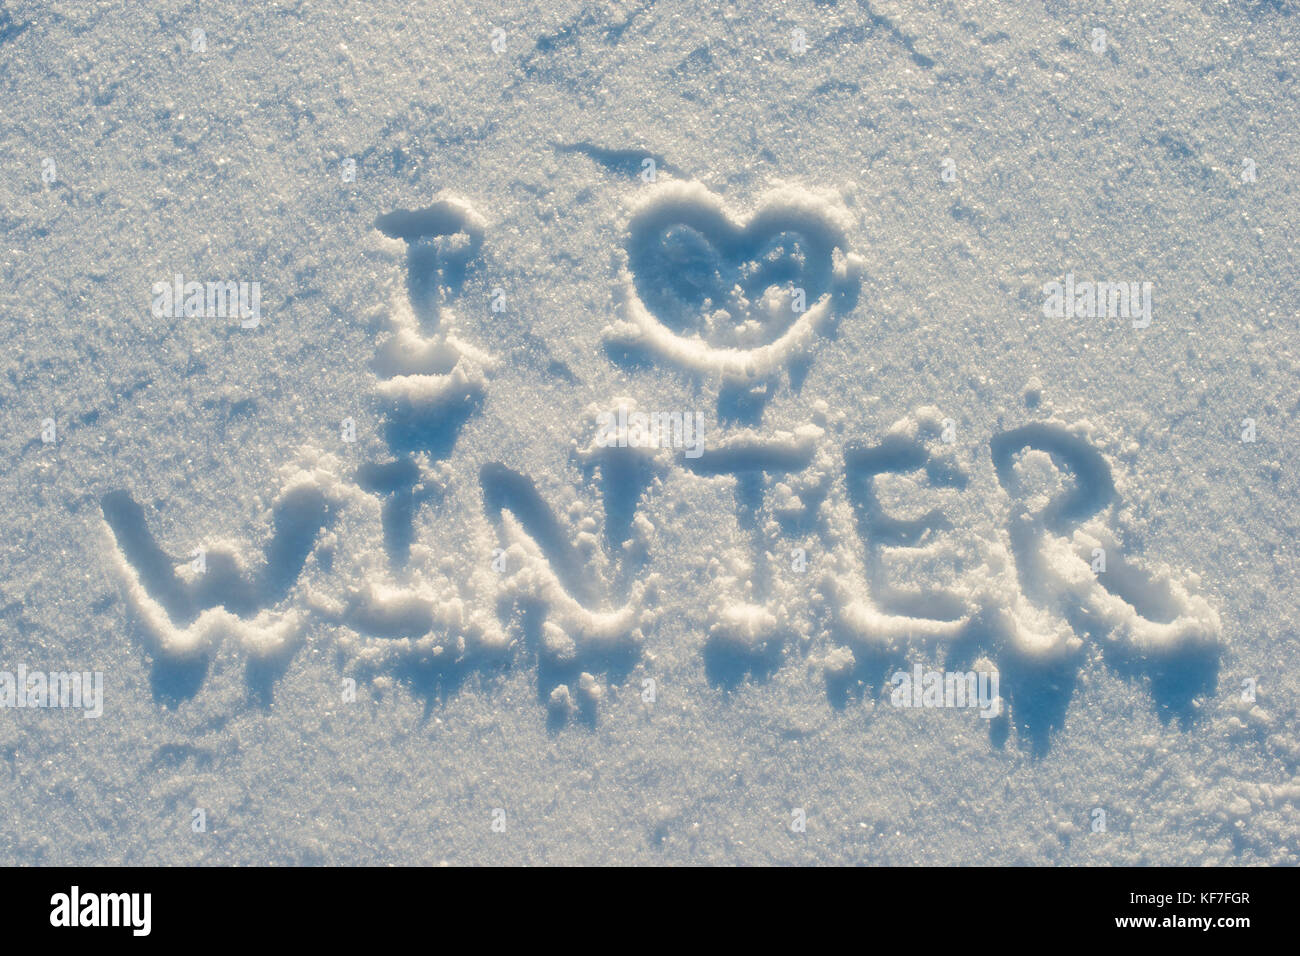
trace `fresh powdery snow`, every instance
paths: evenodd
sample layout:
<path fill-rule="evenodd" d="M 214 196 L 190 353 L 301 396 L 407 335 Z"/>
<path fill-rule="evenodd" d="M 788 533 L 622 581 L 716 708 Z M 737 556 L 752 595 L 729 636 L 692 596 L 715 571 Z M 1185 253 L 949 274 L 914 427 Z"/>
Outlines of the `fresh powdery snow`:
<path fill-rule="evenodd" d="M 6 0 L 0 10 L 0 423 L 5 446 L 0 469 L 0 858 L 7 864 L 529 863 L 1282 864 L 1300 862 L 1297 413 L 1300 9 L 1293 0 L 1176 0 L 1162 4 L 865 0 L 708 4 L 666 0 L 475 3 Z"/>

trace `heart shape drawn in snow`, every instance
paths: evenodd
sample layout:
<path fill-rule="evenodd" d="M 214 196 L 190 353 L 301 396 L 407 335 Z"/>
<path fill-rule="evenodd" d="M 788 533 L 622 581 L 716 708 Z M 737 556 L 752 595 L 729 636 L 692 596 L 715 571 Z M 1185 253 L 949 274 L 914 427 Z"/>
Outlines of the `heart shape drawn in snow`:
<path fill-rule="evenodd" d="M 730 217 L 720 198 L 696 182 L 670 182 L 658 187 L 633 211 L 626 237 L 626 263 L 621 271 L 622 318 L 604 331 L 607 342 L 645 348 L 668 361 L 696 371 L 720 373 L 724 379 L 745 381 L 765 377 L 808 348 L 813 336 L 833 312 L 853 307 L 863 266 L 863 258 L 848 251 L 846 237 L 852 221 L 839 197 L 790 185 L 767 194 L 747 223 Z"/>

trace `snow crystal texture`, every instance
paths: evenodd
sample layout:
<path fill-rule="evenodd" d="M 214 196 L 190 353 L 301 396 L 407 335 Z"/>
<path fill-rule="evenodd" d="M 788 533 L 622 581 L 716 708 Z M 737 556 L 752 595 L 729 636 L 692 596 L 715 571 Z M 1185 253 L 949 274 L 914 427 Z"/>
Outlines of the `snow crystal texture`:
<path fill-rule="evenodd" d="M 1300 410 L 1297 121 L 1300 9 L 1293 0 L 1176 0 L 1167 4 L 858 0 L 703 5 L 672 0 L 416 3 L 7 0 L 0 8 L 0 437 L 0 797 L 5 864 L 1297 864 L 1300 851 L 1300 648 L 1294 419 Z M 79 707 L 59 675 L 86 675 Z"/>

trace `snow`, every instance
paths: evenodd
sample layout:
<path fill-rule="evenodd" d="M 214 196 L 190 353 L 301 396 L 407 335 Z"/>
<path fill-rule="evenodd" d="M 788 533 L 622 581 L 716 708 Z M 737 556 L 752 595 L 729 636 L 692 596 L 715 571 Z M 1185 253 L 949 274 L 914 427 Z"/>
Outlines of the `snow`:
<path fill-rule="evenodd" d="M 665 0 L 499 4 L 17 2 L 0 14 L 0 319 L 6 332 L 0 398 L 7 467 L 0 468 L 0 670 L 103 672 L 103 716 L 40 707 L 0 710 L 0 859 L 12 864 L 502 863 L 1296 864 L 1298 848 L 1297 470 L 1288 435 L 1296 412 L 1296 4 L 1181 1 L 1161 6 L 835 0 L 711 7 Z M 915 669 L 996 675 L 1000 712 L 891 705 L 891 675 Z M 154 314 L 152 289 L 178 275 L 197 282 L 258 282 L 260 316 Z M 1044 312 L 1047 285 L 1150 282 L 1151 324 L 1105 311 Z M 601 438 L 619 412 L 703 422 L 700 455 L 679 441 Z"/>

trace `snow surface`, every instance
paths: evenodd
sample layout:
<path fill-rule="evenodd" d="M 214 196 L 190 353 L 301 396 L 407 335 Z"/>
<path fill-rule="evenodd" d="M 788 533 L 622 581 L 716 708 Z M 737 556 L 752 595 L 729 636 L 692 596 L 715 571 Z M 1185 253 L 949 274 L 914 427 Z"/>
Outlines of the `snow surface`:
<path fill-rule="evenodd" d="M 709 6 L 666 0 L 497 4 L 6 2 L 0 12 L 1 466 L 0 670 L 103 671 L 103 717 L 56 709 L 0 709 L 0 859 L 9 864 L 522 863 L 1295 864 L 1300 856 L 1296 414 L 1298 6 L 1291 0 L 1116 3 L 851 0 Z M 890 675 L 916 667 L 998 675 L 1000 714 L 892 706 Z M 1045 284 L 1084 281 L 1152 283 L 1152 323 L 1045 315 Z M 261 283 L 261 318 L 155 316 L 152 289 L 185 279 Z M 703 414 L 704 453 L 599 433 L 621 415 Z"/>

